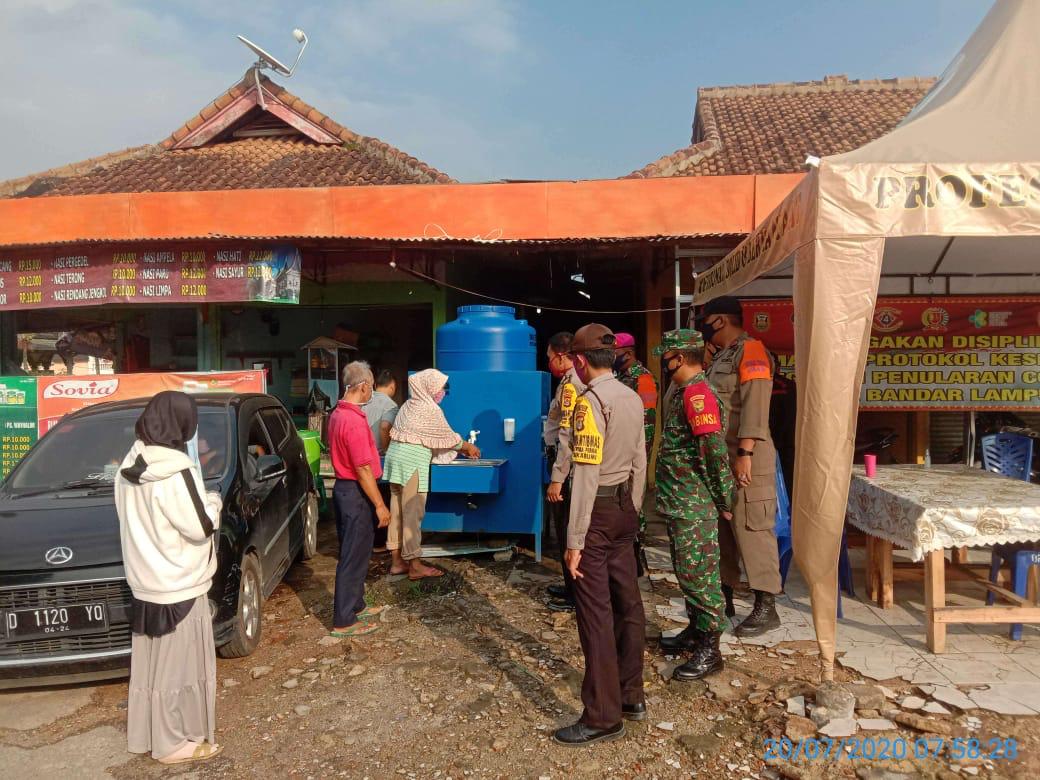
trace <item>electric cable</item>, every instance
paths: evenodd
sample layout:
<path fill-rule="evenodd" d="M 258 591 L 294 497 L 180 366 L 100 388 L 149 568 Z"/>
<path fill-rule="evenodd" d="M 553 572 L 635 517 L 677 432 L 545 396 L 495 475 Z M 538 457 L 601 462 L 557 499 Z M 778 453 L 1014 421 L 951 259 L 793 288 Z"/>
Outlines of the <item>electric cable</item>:
<path fill-rule="evenodd" d="M 393 269 L 407 273 L 437 285 L 480 298 L 509 305 L 568 313 L 593 314 L 625 314 L 671 312 L 675 312 L 675 307 L 619 310 L 586 309 L 564 308 L 543 304 L 522 302 L 494 296 L 478 292 L 442 281 L 414 269 L 399 267 L 395 261 L 390 261 L 389 266 Z"/>

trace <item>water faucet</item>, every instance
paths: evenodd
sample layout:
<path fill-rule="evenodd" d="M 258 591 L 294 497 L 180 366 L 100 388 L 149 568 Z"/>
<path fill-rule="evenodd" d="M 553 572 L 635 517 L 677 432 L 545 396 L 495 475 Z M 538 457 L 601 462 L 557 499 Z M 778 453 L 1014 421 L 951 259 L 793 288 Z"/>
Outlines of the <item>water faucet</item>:
<path fill-rule="evenodd" d="M 468 443 L 472 445 L 477 445 L 477 437 L 481 432 L 478 430 L 471 430 L 469 433 Z"/>

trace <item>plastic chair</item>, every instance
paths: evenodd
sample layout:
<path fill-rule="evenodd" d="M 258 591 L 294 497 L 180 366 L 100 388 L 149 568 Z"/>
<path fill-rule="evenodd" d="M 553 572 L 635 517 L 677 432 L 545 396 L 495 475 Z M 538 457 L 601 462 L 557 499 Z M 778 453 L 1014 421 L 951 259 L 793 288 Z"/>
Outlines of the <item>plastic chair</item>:
<path fill-rule="evenodd" d="M 982 456 L 984 469 L 1010 478 L 1029 481 L 1031 473 L 1033 445 L 1031 437 L 1008 433 L 998 433 L 984 436 L 981 441 Z M 1040 550 L 1020 545 L 994 545 L 991 558 L 990 581 L 996 585 L 1001 567 L 1008 565 L 1012 589 L 1019 596 L 1026 596 L 1029 571 L 1032 566 L 1040 564 Z M 1022 639 L 1022 623 L 1010 624 L 1009 636 L 1014 642 Z M 987 596 L 987 605 L 995 603 L 995 594 L 991 592 Z"/>
<path fill-rule="evenodd" d="M 1033 451 L 1033 443 L 1031 437 L 1008 433 L 998 433 L 984 436 L 981 440 L 982 459 L 984 469 L 1014 479 L 1029 481 L 1031 471 Z"/>
<path fill-rule="evenodd" d="M 789 496 L 778 456 L 777 460 L 776 477 L 777 509 L 776 514 L 775 532 L 777 539 L 782 586 L 785 585 L 793 557 L 793 551 L 791 525 L 791 506 Z M 843 589 L 850 597 L 855 597 L 852 572 L 847 547 L 845 530 L 843 528 L 839 557 L 839 585 L 837 597 L 837 617 L 843 618 L 841 595 Z"/>

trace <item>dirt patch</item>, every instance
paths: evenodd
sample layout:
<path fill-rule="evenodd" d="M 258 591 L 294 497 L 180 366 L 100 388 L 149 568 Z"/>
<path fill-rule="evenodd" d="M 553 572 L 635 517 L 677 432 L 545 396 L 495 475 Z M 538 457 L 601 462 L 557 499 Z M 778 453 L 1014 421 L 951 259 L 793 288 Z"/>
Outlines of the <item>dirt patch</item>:
<path fill-rule="evenodd" d="M 218 738 L 226 747 L 223 756 L 189 770 L 199 778 L 313 777 L 394 778 L 691 777 L 843 777 L 868 776 L 871 767 L 915 776 L 950 777 L 952 759 L 894 762 L 765 762 L 765 739 L 782 739 L 787 715 L 784 698 L 815 687 L 817 663 L 812 643 L 793 643 L 780 648 L 742 647 L 743 655 L 727 658 L 727 669 L 708 684 L 671 683 L 665 676 L 675 662 L 657 654 L 655 642 L 648 645 L 645 667 L 649 719 L 629 725 L 626 739 L 590 748 L 567 749 L 550 741 L 552 731 L 578 717 L 583 663 L 573 616 L 548 611 L 543 587 L 555 578 L 554 564 L 538 565 L 526 558 L 497 563 L 489 557 L 437 562 L 450 573 L 437 582 L 386 581 L 386 558 L 374 558 L 369 593 L 372 603 L 389 604 L 378 633 L 359 640 L 332 642 L 328 637 L 334 575 L 333 528 L 324 523 L 319 556 L 296 566 L 264 607 L 262 645 L 251 658 L 218 662 Z M 60 751 L 64 741 L 106 727 L 120 736 L 99 742 L 111 755 L 105 764 L 117 778 L 166 777 L 186 772 L 125 754 L 125 681 L 96 688 L 90 705 L 37 730 L 0 732 L 0 756 L 16 755 L 14 745 Z M 992 716 L 975 711 L 980 724 L 971 734 L 980 739 L 1017 738 L 1018 757 L 1012 761 L 973 764 L 955 776 L 1039 777 L 1037 719 Z M 646 597 L 649 635 L 677 626 L 657 616 L 654 607 L 679 594 L 674 587 L 660 581 Z M 960 734 L 965 716 L 955 711 L 941 720 Z M 903 727 L 886 737 L 920 738 L 914 730 Z M 887 685 L 904 695 L 914 690 L 897 680 Z M 839 670 L 840 681 L 857 677 Z"/>

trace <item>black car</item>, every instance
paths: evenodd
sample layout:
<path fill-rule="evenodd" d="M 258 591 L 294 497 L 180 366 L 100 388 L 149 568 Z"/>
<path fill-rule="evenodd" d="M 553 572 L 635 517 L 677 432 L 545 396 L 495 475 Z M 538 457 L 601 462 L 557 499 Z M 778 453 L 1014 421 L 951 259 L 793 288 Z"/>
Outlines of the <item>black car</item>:
<path fill-rule="evenodd" d="M 135 440 L 134 426 L 148 399 L 100 404 L 65 417 L 34 446 L 0 487 L 0 688 L 120 676 L 127 672 L 130 649 L 129 607 L 131 594 L 124 575 L 113 484 L 119 465 Z M 313 557 L 317 543 L 318 501 L 303 444 L 282 404 L 271 396 L 259 394 L 208 394 L 195 396 L 199 409 L 199 452 L 206 486 L 223 494 L 217 572 L 209 595 L 218 652 L 223 657 L 248 656 L 260 642 L 262 604 L 297 558 Z"/>

